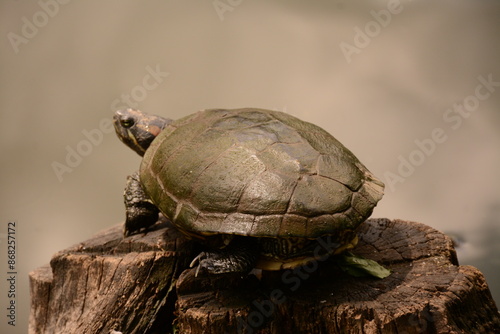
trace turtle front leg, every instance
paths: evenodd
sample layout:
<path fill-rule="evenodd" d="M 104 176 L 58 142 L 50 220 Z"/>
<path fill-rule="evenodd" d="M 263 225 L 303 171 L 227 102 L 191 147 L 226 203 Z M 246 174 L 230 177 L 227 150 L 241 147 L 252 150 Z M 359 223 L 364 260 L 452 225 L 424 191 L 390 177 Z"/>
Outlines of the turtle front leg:
<path fill-rule="evenodd" d="M 126 210 L 126 218 L 124 232 L 125 237 L 135 233 L 143 228 L 147 228 L 155 223 L 158 219 L 159 210 L 148 197 L 144 191 L 140 182 L 139 176 L 139 172 L 135 172 L 135 173 L 127 177 L 127 181 L 124 194 L 124 199 Z"/>
<path fill-rule="evenodd" d="M 248 237 L 235 237 L 232 241 L 226 248 L 216 251 L 206 251 L 202 252 L 191 262 L 190 267 L 193 267 L 197 264 L 195 276 L 198 276 L 199 271 L 201 270 L 210 274 L 239 273 L 247 273 L 254 268 L 259 254 L 259 246 L 256 238 Z"/>

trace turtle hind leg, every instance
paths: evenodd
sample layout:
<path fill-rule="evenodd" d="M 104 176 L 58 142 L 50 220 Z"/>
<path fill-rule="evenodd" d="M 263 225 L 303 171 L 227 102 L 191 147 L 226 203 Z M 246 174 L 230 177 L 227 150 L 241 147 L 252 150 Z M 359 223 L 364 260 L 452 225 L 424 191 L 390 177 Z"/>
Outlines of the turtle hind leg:
<path fill-rule="evenodd" d="M 256 262 L 259 255 L 259 246 L 257 240 L 251 237 L 235 237 L 229 245 L 223 249 L 215 251 L 206 251 L 202 252 L 191 262 L 190 266 L 193 267 L 197 265 L 195 277 L 201 271 L 210 274 L 241 273 L 247 273 L 254 268 Z"/>
<path fill-rule="evenodd" d="M 124 194 L 124 199 L 126 210 L 126 218 L 124 230 L 124 235 L 125 237 L 147 228 L 155 223 L 158 219 L 159 210 L 152 202 L 145 193 L 140 182 L 139 173 L 137 172 L 127 177 L 127 181 Z"/>

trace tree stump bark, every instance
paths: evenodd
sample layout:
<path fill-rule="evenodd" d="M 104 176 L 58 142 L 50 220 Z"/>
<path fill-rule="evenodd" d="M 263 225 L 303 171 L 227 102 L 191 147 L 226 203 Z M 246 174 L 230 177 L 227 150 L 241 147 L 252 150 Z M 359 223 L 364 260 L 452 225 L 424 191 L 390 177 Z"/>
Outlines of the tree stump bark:
<path fill-rule="evenodd" d="M 174 319 L 175 293 L 175 282 L 182 271 L 187 268 L 193 247 L 191 242 L 186 241 L 174 227 L 164 220 L 159 222 L 146 233 L 123 238 L 123 226 L 120 224 L 98 234 L 93 238 L 55 254 L 48 265 L 39 268 L 30 273 L 31 308 L 29 326 L 29 333 L 109 333 L 113 331 L 127 333 L 170 333 Z"/>
<path fill-rule="evenodd" d="M 186 267 L 198 250 L 165 221 L 156 225 L 153 231 L 123 239 L 120 226 L 116 226 L 87 241 L 56 254 L 49 265 L 36 269 L 30 276 L 32 299 L 30 322 L 30 333 L 109 333 L 113 330 L 124 333 L 402 333 L 500 333 L 500 316 L 482 273 L 470 266 L 459 266 L 451 240 L 443 234 L 425 225 L 401 220 L 371 219 L 361 225 L 359 232 L 360 242 L 353 252 L 378 262 L 391 270 L 392 274 L 384 279 L 350 276 L 342 271 L 332 259 L 314 262 L 300 268 L 278 272 L 263 272 L 261 276 L 194 276 L 194 270 Z"/>

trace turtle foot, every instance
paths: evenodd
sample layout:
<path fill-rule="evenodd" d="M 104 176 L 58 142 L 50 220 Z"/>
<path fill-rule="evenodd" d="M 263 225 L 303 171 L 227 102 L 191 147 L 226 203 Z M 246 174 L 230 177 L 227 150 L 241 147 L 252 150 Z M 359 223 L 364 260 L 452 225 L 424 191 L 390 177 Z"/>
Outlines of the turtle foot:
<path fill-rule="evenodd" d="M 124 232 L 124 236 L 126 237 L 132 234 L 136 233 L 142 229 L 146 229 L 157 221 L 159 210 L 148 197 L 144 191 L 140 182 L 139 173 L 137 172 L 127 177 L 127 182 L 124 194 L 124 201 L 126 209 L 126 218 Z"/>
<path fill-rule="evenodd" d="M 124 237 L 126 237 L 139 232 L 142 229 L 146 229 L 155 223 L 158 219 L 158 212 L 156 208 L 134 207 L 128 207 L 126 214 L 126 219 L 124 229 Z"/>
<path fill-rule="evenodd" d="M 258 249 L 256 243 L 252 240 L 240 240 L 236 242 L 232 242 L 227 248 L 218 251 L 202 252 L 194 258 L 189 267 L 197 266 L 194 276 L 198 276 L 200 271 L 205 273 L 212 274 L 239 273 L 247 273 L 252 270 L 256 262 L 258 255 Z"/>
<path fill-rule="evenodd" d="M 211 274 L 237 273 L 242 273 L 251 270 L 251 268 L 248 268 L 248 263 L 239 257 L 231 256 L 224 254 L 213 252 L 201 252 L 198 256 L 194 258 L 189 267 L 195 267 L 196 265 L 195 277 L 199 276 L 200 271 L 204 273 Z"/>

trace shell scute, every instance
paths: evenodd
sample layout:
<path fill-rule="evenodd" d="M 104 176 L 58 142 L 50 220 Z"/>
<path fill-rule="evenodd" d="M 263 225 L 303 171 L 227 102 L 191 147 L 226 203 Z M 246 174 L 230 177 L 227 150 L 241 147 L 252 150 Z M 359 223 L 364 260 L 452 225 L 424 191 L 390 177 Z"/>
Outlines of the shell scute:
<path fill-rule="evenodd" d="M 340 182 L 353 191 L 355 191 L 360 188 L 363 183 L 363 175 L 362 171 L 351 163 L 342 155 L 327 155 L 323 154 L 318 158 L 317 171 L 318 175 L 326 177 Z"/>
<path fill-rule="evenodd" d="M 256 214 L 256 215 L 264 213 L 271 214 L 281 214 L 285 213 L 289 204 L 291 196 L 296 185 L 296 179 L 287 175 L 276 173 L 271 171 L 265 170 L 249 182 L 242 195 L 239 202 L 238 211 L 240 212 Z"/>
<path fill-rule="evenodd" d="M 193 185 L 192 194 L 189 199 L 199 210 L 211 212 L 234 212 L 238 206 L 240 198 L 244 189 L 250 180 L 256 175 L 260 174 L 265 168 L 264 164 L 244 148 L 239 147 L 235 147 L 226 151 L 215 160 L 211 165 L 206 168 Z"/>
<path fill-rule="evenodd" d="M 342 184 L 336 181 L 316 175 L 306 175 L 299 180 L 290 201 L 288 212 L 310 217 L 331 213 L 341 212 L 347 209 L 351 204 L 351 200 L 352 192 Z"/>

